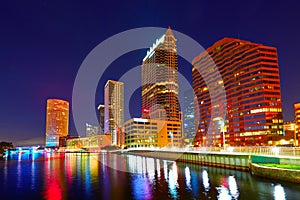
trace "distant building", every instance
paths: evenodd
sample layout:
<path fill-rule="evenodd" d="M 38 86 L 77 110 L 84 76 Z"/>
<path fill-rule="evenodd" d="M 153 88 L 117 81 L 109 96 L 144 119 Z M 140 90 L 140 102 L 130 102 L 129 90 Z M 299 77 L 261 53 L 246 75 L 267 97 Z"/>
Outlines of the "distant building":
<path fill-rule="evenodd" d="M 180 133 L 180 122 L 176 121 L 168 121 L 155 119 L 133 118 L 124 123 L 125 146 L 129 148 L 152 147 L 182 147 L 182 138 L 179 133 Z"/>
<path fill-rule="evenodd" d="M 59 137 L 65 137 L 68 135 L 69 119 L 69 104 L 67 101 L 56 99 L 48 99 L 47 102 L 46 124 L 46 147 L 58 147 L 59 145 Z"/>
<path fill-rule="evenodd" d="M 208 146 L 233 145 L 265 145 L 264 140 L 265 136 L 269 135 L 274 136 L 283 134 L 283 122 L 279 72 L 277 52 L 276 48 L 237 39 L 229 38 L 224 38 L 213 45 L 194 59 L 192 73 L 194 90 L 197 97 L 199 108 L 197 115 L 198 120 L 197 124 L 197 133 L 196 137 L 198 145 Z M 223 87 L 226 94 L 227 104 L 220 103 L 225 95 L 216 95 L 214 99 L 210 98 L 211 92 L 217 92 L 209 89 L 207 83 L 214 84 L 219 88 Z M 220 73 L 222 80 L 217 80 L 216 72 Z M 213 69 L 215 62 L 216 70 Z M 200 68 L 202 74 L 198 73 Z M 226 116 L 225 119 L 221 116 Z"/>
<path fill-rule="evenodd" d="M 295 121 L 296 136 L 298 140 L 298 144 L 300 144 L 300 103 L 295 103 L 294 105 Z"/>
<path fill-rule="evenodd" d="M 104 115 L 104 127 L 105 133 L 110 133 L 111 137 L 112 145 L 117 145 L 118 143 L 118 135 L 119 131 L 117 130 L 123 126 L 124 120 L 124 83 L 111 80 L 108 80 L 105 86 L 104 92 L 105 96 Z"/>
<path fill-rule="evenodd" d="M 185 92 L 184 93 L 184 97 L 183 114 L 184 132 L 184 137 L 185 143 L 189 144 L 193 144 L 192 143 L 195 137 L 195 122 L 194 103 L 195 99 L 194 98 L 194 92 L 192 89 Z"/>
<path fill-rule="evenodd" d="M 89 137 L 77 138 L 73 138 L 67 139 L 67 149 L 74 151 L 74 149 L 81 149 L 83 148 L 90 152 L 99 152 L 103 147 L 110 146 L 111 144 L 111 135 L 109 134 L 97 134 L 99 135 L 94 135 Z"/>
<path fill-rule="evenodd" d="M 268 146 L 298 146 L 298 142 L 296 136 L 296 131 L 295 133 L 296 126 L 294 122 L 284 122 L 284 124 L 283 135 L 267 135 L 266 138 L 263 138 Z"/>
<path fill-rule="evenodd" d="M 86 124 L 86 137 L 87 137 L 99 134 L 99 127 L 98 126 L 94 126 L 87 123 Z"/>
<path fill-rule="evenodd" d="M 104 105 L 99 105 L 98 108 L 99 123 L 100 125 L 100 133 L 103 134 L 104 132 L 104 118 L 105 114 L 103 113 L 105 113 L 104 109 Z"/>

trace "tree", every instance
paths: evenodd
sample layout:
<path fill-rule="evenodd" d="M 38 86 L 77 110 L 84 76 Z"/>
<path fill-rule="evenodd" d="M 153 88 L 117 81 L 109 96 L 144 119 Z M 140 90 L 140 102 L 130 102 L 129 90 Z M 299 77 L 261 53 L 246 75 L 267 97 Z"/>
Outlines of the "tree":
<path fill-rule="evenodd" d="M 13 144 L 10 142 L 0 142 L 0 154 L 3 154 L 6 149 L 9 149 L 13 148 Z"/>

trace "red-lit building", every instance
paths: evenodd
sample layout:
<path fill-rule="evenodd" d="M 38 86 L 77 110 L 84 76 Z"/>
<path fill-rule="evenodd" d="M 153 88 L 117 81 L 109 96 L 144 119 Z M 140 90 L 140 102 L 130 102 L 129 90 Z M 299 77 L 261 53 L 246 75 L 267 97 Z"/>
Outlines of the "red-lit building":
<path fill-rule="evenodd" d="M 295 130 L 296 136 L 298 140 L 298 144 L 300 145 L 300 103 L 296 103 L 294 104 L 295 120 L 295 127 L 296 125 Z"/>
<path fill-rule="evenodd" d="M 192 73 L 194 90 L 197 97 L 198 106 L 195 107 L 198 119 L 196 124 L 197 130 L 195 144 L 204 146 L 239 145 L 267 145 L 266 136 L 274 135 L 281 135 L 283 132 L 283 124 L 281 94 L 277 52 L 276 48 L 237 39 L 228 38 L 224 38 L 213 45 L 194 59 Z M 215 96 L 211 99 L 212 92 Z"/>

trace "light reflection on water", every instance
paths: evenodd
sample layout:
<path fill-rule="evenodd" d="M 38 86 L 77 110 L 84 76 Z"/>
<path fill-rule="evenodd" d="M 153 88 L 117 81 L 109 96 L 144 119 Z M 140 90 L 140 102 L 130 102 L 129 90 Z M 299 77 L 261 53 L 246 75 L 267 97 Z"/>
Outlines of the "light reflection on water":
<path fill-rule="evenodd" d="M 6 194 L 10 193 L 9 198 L 1 197 L 1 199 L 18 199 L 25 197 L 29 199 L 43 198 L 48 200 L 73 199 L 187 199 L 277 199 L 297 199 L 300 195 L 300 186 L 296 184 L 281 182 L 275 182 L 251 176 L 248 172 L 244 172 L 219 168 L 196 165 L 130 155 L 125 155 L 120 159 L 116 159 L 121 156 L 106 154 L 48 154 L 41 155 L 17 155 L 14 159 L 0 162 L 0 192 Z M 132 173 L 117 171 L 101 163 L 109 163 L 116 167 L 120 166 Z"/>
<path fill-rule="evenodd" d="M 285 200 L 286 198 L 286 197 L 284 189 L 281 184 L 276 184 L 274 188 L 274 199 L 277 200 Z"/>

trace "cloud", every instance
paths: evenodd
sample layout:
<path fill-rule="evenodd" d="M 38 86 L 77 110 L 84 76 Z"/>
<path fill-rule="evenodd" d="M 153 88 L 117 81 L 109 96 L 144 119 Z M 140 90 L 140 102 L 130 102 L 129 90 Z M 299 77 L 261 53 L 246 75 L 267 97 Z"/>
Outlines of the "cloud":
<path fill-rule="evenodd" d="M 14 146 L 24 146 L 39 145 L 44 146 L 45 142 L 45 137 L 35 137 L 37 138 L 33 138 L 24 140 L 18 140 L 14 142 Z"/>

